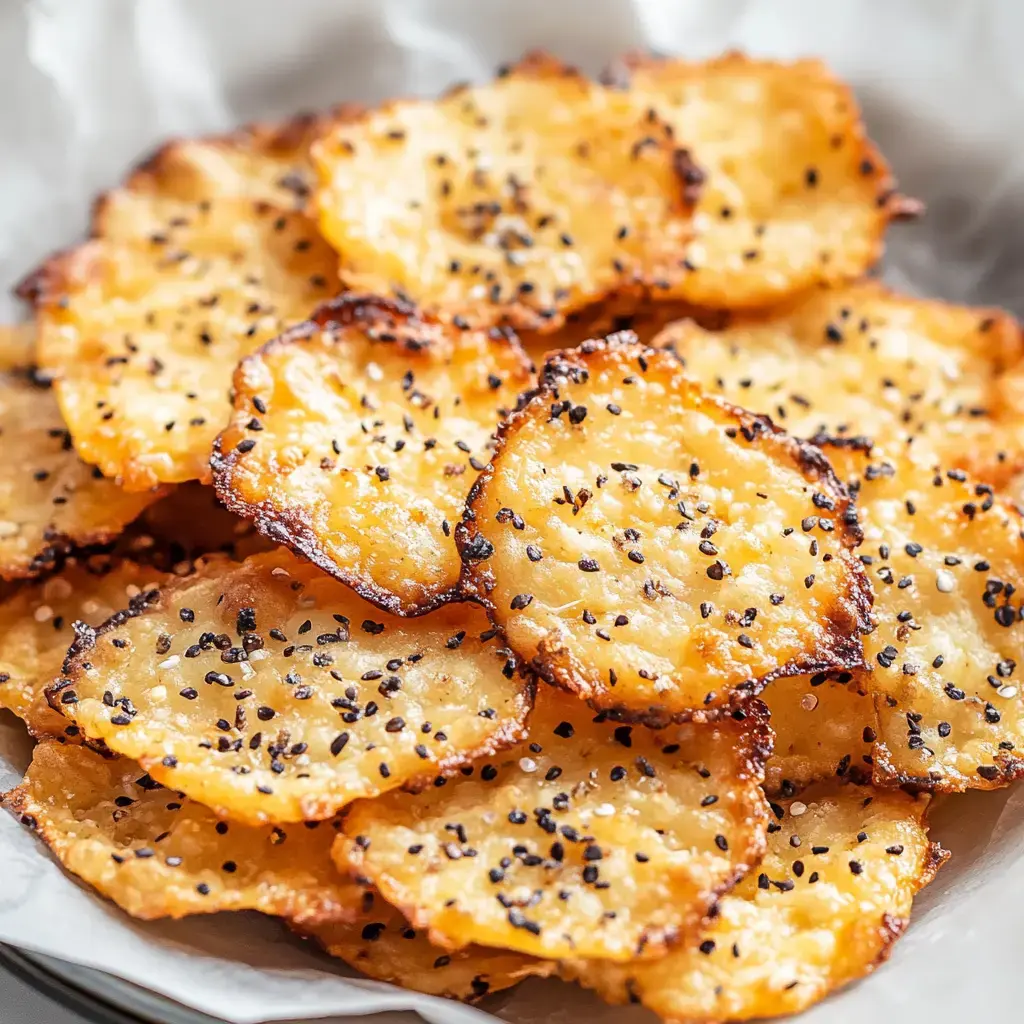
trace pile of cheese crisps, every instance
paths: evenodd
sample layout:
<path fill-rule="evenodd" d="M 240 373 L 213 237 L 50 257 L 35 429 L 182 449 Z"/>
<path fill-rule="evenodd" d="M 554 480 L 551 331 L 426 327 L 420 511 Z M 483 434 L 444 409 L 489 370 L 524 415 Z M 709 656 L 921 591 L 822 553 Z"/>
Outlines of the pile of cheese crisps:
<path fill-rule="evenodd" d="M 815 60 L 782 64 L 729 55 L 703 64 L 630 55 L 597 81 L 535 53 L 486 84 L 367 110 L 346 106 L 312 117 L 166 145 L 98 202 L 90 240 L 50 258 L 21 285 L 33 318 L 3 334 L 0 397 L 0 700 L 39 740 L 25 780 L 4 801 L 71 872 L 139 919 L 258 909 L 372 978 L 468 1001 L 541 974 L 590 988 L 612 1003 L 640 1002 L 667 1021 L 731 1021 L 796 1012 L 881 965 L 946 854 L 927 834 L 930 794 L 1003 787 L 1024 773 L 1024 704 L 1015 663 L 1023 641 L 1021 516 L 1009 496 L 1024 465 L 1024 345 L 1008 314 L 898 295 L 870 278 L 890 222 L 921 211 L 898 192 L 848 89 Z"/>

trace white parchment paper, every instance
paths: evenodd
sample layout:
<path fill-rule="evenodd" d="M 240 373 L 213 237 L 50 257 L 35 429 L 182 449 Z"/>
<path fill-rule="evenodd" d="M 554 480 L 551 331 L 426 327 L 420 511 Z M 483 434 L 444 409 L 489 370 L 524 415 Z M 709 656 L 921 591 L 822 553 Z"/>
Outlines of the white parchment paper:
<path fill-rule="evenodd" d="M 44 255 L 81 237 L 92 198 L 156 143 L 172 135 L 205 132 L 349 99 L 376 100 L 393 94 L 436 93 L 456 80 L 482 78 L 529 47 L 542 46 L 594 72 L 624 48 L 639 46 L 700 57 L 736 47 L 764 56 L 821 55 L 856 86 L 873 136 L 894 164 L 904 190 L 927 201 L 930 215 L 916 225 L 896 225 L 890 239 L 886 276 L 905 287 L 955 300 L 998 303 L 1024 313 L 1024 70 L 1020 55 L 1024 7 L 1016 0 L 297 0 L 0 0 L 0 284 L 5 290 Z M 291 941 L 274 922 L 247 914 L 151 926 L 134 923 L 69 879 L 12 819 L 0 814 L 0 941 L 120 976 L 229 1022 L 252 1022 L 415 1009 L 433 1024 L 466 1024 L 499 1018 L 520 1024 L 638 1024 L 654 1020 L 645 1011 L 605 1007 L 575 988 L 536 980 L 473 1009 L 342 976 L 336 965 Z M 1014 1019 L 1024 945 L 1017 923 L 1024 917 L 1024 790 L 949 799 L 934 815 L 934 831 L 955 857 L 918 903 L 914 924 L 885 969 L 803 1017 L 810 1024 L 876 1020 L 954 1024 L 970 1019 Z M 24 733 L 13 719 L 0 716 L 0 787 L 14 783 L 28 758 Z M 0 317 L 17 317 L 19 308 L 6 294 L 0 297 Z"/>

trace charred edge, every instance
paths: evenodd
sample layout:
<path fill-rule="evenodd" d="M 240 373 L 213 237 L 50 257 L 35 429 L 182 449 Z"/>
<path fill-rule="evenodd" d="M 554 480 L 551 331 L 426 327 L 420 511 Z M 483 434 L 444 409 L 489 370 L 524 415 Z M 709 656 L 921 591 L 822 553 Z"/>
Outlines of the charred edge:
<path fill-rule="evenodd" d="M 872 780 L 876 786 L 887 788 L 900 788 L 912 794 L 927 793 L 962 793 L 971 790 L 987 791 L 1001 789 L 1024 779 L 1024 760 L 1008 752 L 998 752 L 989 767 L 995 767 L 999 773 L 988 780 L 975 773 L 966 777 L 959 773 L 952 777 L 945 775 L 917 774 L 898 770 L 894 767 L 888 745 L 879 739 L 871 748 L 874 768 Z"/>
<path fill-rule="evenodd" d="M 951 853 L 942 847 L 939 842 L 931 841 L 928 845 L 921 873 L 918 879 L 917 892 L 932 882 L 937 873 L 951 857 Z"/>
<path fill-rule="evenodd" d="M 79 660 L 83 655 L 94 649 L 100 636 L 118 629 L 132 620 L 159 606 L 162 596 L 161 589 L 152 589 L 138 594 L 131 599 L 128 607 L 115 613 L 98 627 L 93 627 L 80 620 L 75 621 L 72 627 L 76 636 L 68 649 L 61 670 L 64 677 L 70 677 L 77 669 Z M 47 688 L 47 694 L 65 689 L 73 680 L 63 678 Z"/>
<path fill-rule="evenodd" d="M 352 590 L 359 596 L 381 610 L 402 618 L 417 617 L 428 613 L 446 604 L 464 601 L 457 584 L 437 591 L 416 602 L 408 603 L 395 594 L 339 566 L 325 551 L 306 517 L 297 508 L 285 512 L 263 502 L 252 504 L 238 497 L 233 487 L 233 477 L 238 460 L 237 453 L 223 454 L 219 437 L 215 442 L 211 463 L 218 498 L 230 512 L 252 522 L 258 533 L 276 543 L 285 546 Z"/>
<path fill-rule="evenodd" d="M 909 925 L 909 919 L 894 916 L 885 911 L 882 916 L 877 932 L 879 943 L 879 949 L 875 957 L 865 968 L 865 974 L 870 973 L 887 961 L 891 954 L 895 944 Z"/>
<path fill-rule="evenodd" d="M 460 603 L 465 600 L 460 593 L 458 582 L 410 603 L 392 592 L 338 565 L 327 553 L 316 536 L 308 519 L 296 509 L 280 510 L 263 502 L 252 504 L 241 499 L 233 492 L 232 480 L 236 463 L 234 454 L 221 454 L 218 437 L 211 463 L 214 473 L 214 484 L 219 498 L 228 510 L 242 518 L 252 521 L 258 533 L 277 544 L 281 544 L 307 560 L 379 609 L 401 618 L 412 618 L 427 614 L 449 603 Z"/>

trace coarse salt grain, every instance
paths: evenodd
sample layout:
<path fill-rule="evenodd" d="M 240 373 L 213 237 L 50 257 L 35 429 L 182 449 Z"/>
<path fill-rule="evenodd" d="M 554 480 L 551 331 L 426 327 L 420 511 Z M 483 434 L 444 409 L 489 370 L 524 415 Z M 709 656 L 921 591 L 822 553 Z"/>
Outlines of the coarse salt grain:
<path fill-rule="evenodd" d="M 532 758 L 524 757 L 519 760 L 518 764 L 521 770 L 528 773 L 534 773 L 537 769 L 537 763 Z"/>
<path fill-rule="evenodd" d="M 807 806 L 805 803 L 798 801 L 794 801 L 790 807 L 790 812 L 791 816 L 800 816 L 807 812 Z"/>
<path fill-rule="evenodd" d="M 158 664 L 158 668 L 163 669 L 168 669 L 176 667 L 180 661 L 180 655 L 173 655 Z"/>
<path fill-rule="evenodd" d="M 801 699 L 800 704 L 803 709 L 807 711 L 812 711 L 817 708 L 819 701 L 818 697 L 814 694 L 806 694 Z"/>
<path fill-rule="evenodd" d="M 944 593 L 950 593 L 955 589 L 956 581 L 953 574 L 943 569 L 936 571 L 936 586 L 939 592 Z"/>
<path fill-rule="evenodd" d="M 37 607 L 34 613 L 34 617 L 35 621 L 40 623 L 48 621 L 52 619 L 54 614 L 52 608 L 48 605 L 43 604 Z"/>
<path fill-rule="evenodd" d="M 998 696 L 1009 699 L 1015 697 L 1018 692 L 1018 688 L 1013 685 L 1004 685 L 997 690 Z"/>
<path fill-rule="evenodd" d="M 615 815 L 615 806 L 609 803 L 603 803 L 594 808 L 594 815 L 598 817 L 609 817 Z"/>

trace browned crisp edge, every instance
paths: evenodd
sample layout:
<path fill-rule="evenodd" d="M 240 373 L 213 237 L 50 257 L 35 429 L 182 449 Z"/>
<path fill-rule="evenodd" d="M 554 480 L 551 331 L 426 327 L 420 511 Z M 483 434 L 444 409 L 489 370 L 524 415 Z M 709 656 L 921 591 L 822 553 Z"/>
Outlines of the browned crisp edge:
<path fill-rule="evenodd" d="M 739 734 L 727 748 L 734 757 L 735 777 L 740 783 L 750 783 L 754 798 L 748 799 L 747 842 L 741 852 L 743 859 L 730 874 L 696 899 L 688 920 L 674 928 L 661 928 L 642 931 L 636 945 L 635 958 L 641 960 L 656 959 L 707 926 L 715 916 L 718 900 L 732 889 L 761 861 L 767 845 L 768 803 L 761 787 L 765 765 L 773 750 L 774 734 L 769 724 L 770 712 L 761 701 L 753 699 L 709 727 L 723 727 L 732 719 Z M 389 883 L 362 875 L 350 855 L 353 848 L 359 848 L 354 838 L 342 829 L 335 841 L 334 851 L 343 851 L 342 858 L 331 852 L 339 870 L 348 874 L 361 884 L 376 887 L 390 904 L 402 914 L 416 930 L 426 930 L 430 941 L 441 948 L 456 950 L 473 945 L 434 928 L 430 917 L 414 903 L 403 902 Z M 538 956 L 535 952 L 503 947 L 524 956 Z M 598 712 L 598 721 L 615 721 L 607 712 Z M 612 963 L 626 963 L 630 961 L 608 961 Z"/>
<path fill-rule="evenodd" d="M 170 580 L 164 586 L 141 592 L 130 600 L 128 607 L 115 613 L 99 626 L 93 627 L 81 621 L 73 622 L 75 638 L 69 647 L 61 668 L 61 675 L 46 686 L 43 691 L 50 708 L 69 718 L 63 699 L 67 692 L 73 693 L 83 657 L 94 650 L 100 637 L 159 607 L 165 594 L 173 593 L 183 586 L 194 584 L 210 577 L 213 569 L 222 566 L 229 570 L 243 567 L 247 562 L 238 562 L 227 556 L 214 555 L 206 559 L 204 568 Z M 434 771 L 405 785 L 422 788 L 438 776 L 449 777 L 474 760 L 491 756 L 520 742 L 526 736 L 526 723 L 533 707 L 536 691 L 536 683 L 532 673 L 519 670 L 521 685 L 517 687 L 509 715 L 499 728 L 488 736 L 477 748 L 453 754 L 436 764 Z M 158 759 L 151 757 L 139 757 L 137 762 L 147 771 Z M 337 805 L 316 821 L 332 817 L 342 808 Z M 512 686 L 516 665 L 512 664 L 513 676 L 506 676 Z M 103 747 L 96 752 L 103 753 L 107 745 L 101 740 Z"/>
<path fill-rule="evenodd" d="M 291 549 L 380 609 L 400 617 L 414 617 L 426 614 L 448 603 L 466 600 L 457 583 L 445 588 L 425 588 L 426 596 L 411 603 L 367 577 L 336 563 L 322 545 L 314 529 L 307 510 L 300 507 L 281 508 L 267 500 L 253 503 L 241 497 L 235 485 L 235 472 L 244 456 L 233 448 L 225 453 L 220 434 L 215 441 L 210 461 L 217 497 L 228 510 L 244 519 L 251 520 L 260 534 Z M 372 325 L 384 317 L 407 322 L 414 320 L 441 326 L 450 331 L 456 328 L 402 300 L 350 293 L 326 302 L 316 309 L 310 319 L 295 326 L 269 341 L 239 364 L 234 375 L 235 413 L 245 393 L 243 387 L 247 367 L 262 361 L 265 355 L 310 339 L 322 331 L 337 327 Z M 506 328 L 485 329 L 493 343 L 506 345 L 519 355 L 525 377 L 531 364 L 514 333 Z M 402 351 L 407 355 L 415 355 L 416 350 L 407 346 Z"/>
<path fill-rule="evenodd" d="M 373 120 L 390 116 L 395 110 L 407 106 L 433 106 L 475 89 L 492 87 L 508 79 L 518 78 L 539 81 L 572 80 L 584 88 L 605 91 L 608 86 L 542 49 L 527 50 L 518 61 L 500 65 L 493 81 L 480 84 L 461 82 L 448 89 L 435 100 L 421 97 L 393 99 L 375 108 L 365 109 L 325 123 L 310 147 L 315 165 L 329 147 L 351 156 L 355 151 L 351 144 L 341 147 L 334 145 L 338 130 L 365 126 Z M 574 315 L 615 295 L 632 295 L 638 305 L 642 299 L 656 297 L 661 289 L 631 275 L 620 274 L 620 279 L 578 305 L 540 308 L 523 302 L 522 293 L 493 307 L 470 303 L 459 309 L 429 308 L 432 314 L 462 316 L 474 327 L 509 327 L 516 331 L 547 335 L 561 330 Z M 688 149 L 674 140 L 670 126 L 651 111 L 647 113 L 647 124 L 662 129 L 663 137 L 659 143 L 670 157 L 672 170 L 681 185 L 679 194 L 683 210 L 690 211 L 697 205 L 706 176 Z M 384 282 L 372 280 L 346 266 L 343 253 L 338 275 L 346 286 L 361 291 L 382 286 Z M 401 302 L 416 303 L 417 299 L 400 288 L 392 286 L 392 295 Z"/>
<path fill-rule="evenodd" d="M 830 641 L 762 676 L 736 685 L 728 696 L 716 706 L 674 710 L 662 705 L 642 709 L 609 702 L 609 694 L 595 686 L 571 661 L 563 665 L 558 659 L 570 653 L 565 647 L 554 650 L 542 639 L 534 656 L 517 650 L 519 657 L 545 681 L 586 699 L 591 707 L 621 721 L 662 728 L 673 722 L 711 721 L 754 697 L 772 681 L 790 676 L 865 667 L 861 634 L 869 630 L 873 590 L 860 562 L 849 551 L 863 540 L 854 504 L 822 451 L 809 442 L 788 436 L 766 416 L 752 414 L 716 396 L 704 393 L 695 382 L 685 377 L 671 352 L 641 346 L 632 332 L 626 330 L 602 339 L 587 340 L 575 349 L 550 352 L 536 388 L 523 394 L 515 411 L 499 426 L 493 458 L 469 491 L 463 521 L 455 527 L 455 540 L 464 565 L 458 587 L 465 598 L 483 603 L 493 624 L 509 639 L 497 618 L 498 610 L 489 596 L 494 586 L 493 572 L 486 564 L 494 548 L 480 533 L 475 511 L 508 443 L 557 391 L 559 378 L 577 376 L 589 357 L 632 348 L 650 361 L 672 360 L 667 369 L 677 385 L 739 424 L 742 435 L 750 444 L 767 437 L 780 445 L 803 476 L 828 490 L 838 499 L 837 524 L 843 547 L 839 555 L 849 581 L 850 593 L 838 603 L 826 627 Z"/>
<path fill-rule="evenodd" d="M 953 777 L 946 773 L 939 773 L 936 777 L 929 773 L 918 774 L 899 770 L 894 766 L 889 746 L 879 738 L 872 746 L 873 768 L 871 782 L 882 789 L 903 788 L 911 792 L 962 793 L 971 790 L 991 790 L 1000 789 L 1024 778 L 1024 760 L 1009 751 L 1000 751 L 995 754 L 990 765 L 979 765 L 979 767 L 994 768 L 997 772 L 992 779 L 986 779 L 976 773 L 969 778 L 958 772 Z M 875 701 L 884 700 L 884 695 L 876 694 Z"/>
<path fill-rule="evenodd" d="M 94 201 L 90 221 L 90 237 L 85 242 L 54 251 L 14 286 L 14 294 L 34 307 L 39 308 L 57 300 L 66 289 L 70 269 L 80 262 L 87 262 L 94 256 L 96 239 L 102 234 L 101 223 L 103 212 L 112 194 L 121 191 L 143 192 L 152 189 L 183 146 L 199 144 L 221 149 L 235 149 L 279 155 L 299 146 L 307 138 L 311 140 L 326 123 L 341 123 L 359 117 L 363 112 L 362 105 L 342 104 L 325 113 L 302 113 L 279 122 L 254 122 L 225 133 L 190 138 L 180 137 L 165 142 L 130 169 L 121 184 L 98 195 Z M 296 210 L 302 210 L 310 189 L 309 183 L 297 176 L 289 183 L 282 182 L 281 187 L 296 194 Z"/>

